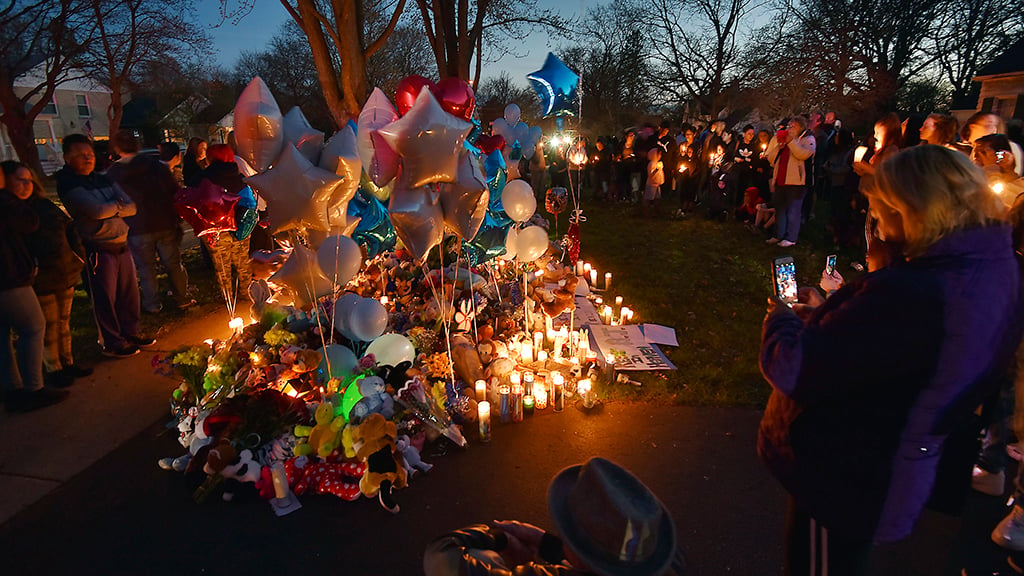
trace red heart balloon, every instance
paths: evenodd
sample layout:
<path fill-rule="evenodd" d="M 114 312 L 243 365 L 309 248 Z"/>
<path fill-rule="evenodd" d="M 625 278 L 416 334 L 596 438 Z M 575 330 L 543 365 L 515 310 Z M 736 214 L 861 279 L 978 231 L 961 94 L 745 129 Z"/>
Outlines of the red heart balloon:
<path fill-rule="evenodd" d="M 484 155 L 488 155 L 495 150 L 504 149 L 506 145 L 506 141 L 504 137 L 498 134 L 488 136 L 484 135 L 479 136 L 474 144 L 481 150 Z"/>
<path fill-rule="evenodd" d="M 399 82 L 396 89 L 395 96 L 395 102 L 397 110 L 400 115 L 406 114 L 412 107 L 416 99 L 423 87 L 428 87 L 432 92 L 435 86 L 433 82 L 426 78 L 418 75 L 410 75 Z"/>
<path fill-rule="evenodd" d="M 236 231 L 235 208 L 240 199 L 239 195 L 230 193 L 204 178 L 199 186 L 183 188 L 174 195 L 174 204 L 180 216 L 190 224 L 197 236 L 201 236 L 211 234 L 215 235 L 225 231 Z"/>
<path fill-rule="evenodd" d="M 475 108 L 475 93 L 467 81 L 454 77 L 449 77 L 441 80 L 431 90 L 443 109 L 453 115 L 468 121 L 472 119 Z"/>

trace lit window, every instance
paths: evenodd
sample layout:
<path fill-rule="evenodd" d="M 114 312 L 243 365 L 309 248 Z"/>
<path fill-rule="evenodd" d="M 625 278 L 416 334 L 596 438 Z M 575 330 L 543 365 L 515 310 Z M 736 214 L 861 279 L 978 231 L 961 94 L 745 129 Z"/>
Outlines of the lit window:
<path fill-rule="evenodd" d="M 76 94 L 76 103 L 79 117 L 84 118 L 91 118 L 91 109 L 90 109 L 87 95 L 83 94 Z"/>

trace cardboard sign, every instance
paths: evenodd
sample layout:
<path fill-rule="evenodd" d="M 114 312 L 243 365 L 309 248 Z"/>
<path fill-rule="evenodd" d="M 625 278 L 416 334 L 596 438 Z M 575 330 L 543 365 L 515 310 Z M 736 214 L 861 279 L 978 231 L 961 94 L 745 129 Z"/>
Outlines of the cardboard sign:
<path fill-rule="evenodd" d="M 643 332 L 638 325 L 609 326 L 598 323 L 589 325 L 591 344 L 598 352 L 598 357 L 603 359 L 606 354 L 613 354 L 616 359 L 615 369 L 619 371 L 666 370 L 675 370 L 676 368 L 655 344 L 647 342 Z"/>

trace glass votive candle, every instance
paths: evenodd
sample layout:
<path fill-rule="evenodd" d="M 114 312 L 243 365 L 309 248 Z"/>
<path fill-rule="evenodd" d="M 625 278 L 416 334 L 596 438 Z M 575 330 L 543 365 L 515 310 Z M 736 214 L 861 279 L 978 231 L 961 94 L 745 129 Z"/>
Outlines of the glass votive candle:
<path fill-rule="evenodd" d="M 547 402 L 548 396 L 546 388 L 542 386 L 537 386 L 534 391 L 535 408 L 538 410 L 542 410 L 547 408 Z"/>
<path fill-rule="evenodd" d="M 490 403 L 486 401 L 478 402 L 478 412 L 479 434 L 481 442 L 490 442 L 491 438 Z"/>
<path fill-rule="evenodd" d="M 521 347 L 520 356 L 521 361 L 525 363 L 532 363 L 534 360 L 534 349 L 532 343 L 528 342 L 524 342 Z"/>
<path fill-rule="evenodd" d="M 591 388 L 592 382 L 588 379 L 582 379 L 577 384 L 577 390 L 582 400 L 583 406 L 585 408 L 592 408 L 594 404 L 593 393 Z"/>
<path fill-rule="evenodd" d="M 576 265 L 575 274 L 578 276 L 582 276 L 584 273 L 584 262 L 581 260 L 577 260 Z"/>
<path fill-rule="evenodd" d="M 621 296 L 616 296 L 615 299 L 615 305 L 617 306 L 621 306 L 623 303 L 623 297 Z"/>
<path fill-rule="evenodd" d="M 533 346 L 535 350 L 541 350 L 544 346 L 544 333 L 541 331 L 536 331 L 533 335 Z"/>
<path fill-rule="evenodd" d="M 522 382 L 524 389 L 524 393 L 527 395 L 533 395 L 534 391 L 534 382 L 535 380 L 534 373 L 530 371 L 525 371 L 522 375 Z"/>
<path fill-rule="evenodd" d="M 511 421 L 511 390 L 510 386 L 504 385 L 499 387 L 500 417 L 500 421 L 503 423 L 507 423 Z"/>
<path fill-rule="evenodd" d="M 523 396 L 523 402 L 522 400 L 523 409 L 523 413 L 525 417 L 529 417 L 533 415 L 535 408 L 535 396 L 527 394 Z"/>
<path fill-rule="evenodd" d="M 477 401 L 481 402 L 486 400 L 487 384 L 485 380 L 475 380 L 475 389 Z"/>
<path fill-rule="evenodd" d="M 605 287 L 604 287 L 606 291 L 610 290 L 611 286 L 612 273 L 608 272 L 609 273 L 605 273 L 604 280 L 605 278 Z"/>
<path fill-rule="evenodd" d="M 542 364 L 547 362 L 548 358 L 548 354 L 546 350 L 542 350 L 538 351 L 536 356 L 537 358 L 537 362 Z"/>
<path fill-rule="evenodd" d="M 552 393 L 551 402 L 554 412 L 561 412 L 564 408 L 564 378 L 560 372 L 554 372 L 552 375 Z"/>
<path fill-rule="evenodd" d="M 596 289 L 597 283 L 597 269 L 591 268 L 590 272 L 589 270 L 590 287 Z"/>
<path fill-rule="evenodd" d="M 521 422 L 523 419 L 523 405 L 524 391 L 522 385 L 511 386 L 511 420 L 514 422 Z"/>
<path fill-rule="evenodd" d="M 521 375 L 519 371 L 514 371 L 509 374 L 509 382 L 510 386 L 514 386 L 521 385 Z"/>

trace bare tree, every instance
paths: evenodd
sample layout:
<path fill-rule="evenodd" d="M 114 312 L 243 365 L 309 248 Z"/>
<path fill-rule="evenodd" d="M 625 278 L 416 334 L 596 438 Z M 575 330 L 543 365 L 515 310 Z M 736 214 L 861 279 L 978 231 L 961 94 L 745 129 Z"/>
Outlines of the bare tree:
<path fill-rule="evenodd" d="M 483 51 L 485 45 L 492 50 L 502 51 L 508 49 L 504 42 L 508 39 L 521 39 L 538 27 L 563 32 L 568 30 L 569 22 L 551 10 L 537 8 L 537 0 L 416 0 L 429 43 L 431 47 L 440 77 L 456 77 L 469 81 L 471 76 L 471 67 L 475 66 L 472 76 L 474 86 L 479 84 L 484 56 Z"/>
<path fill-rule="evenodd" d="M 1024 13 L 1018 0 L 946 0 L 946 6 L 939 13 L 938 23 L 930 36 L 931 50 L 936 57 L 943 76 L 951 86 L 953 100 L 966 96 L 970 92 L 972 80 L 979 68 L 998 56 L 1024 34 Z"/>
<path fill-rule="evenodd" d="M 96 27 L 96 38 L 90 44 L 84 63 L 92 72 L 93 76 L 111 89 L 111 101 L 107 111 L 111 135 L 119 129 L 123 113 L 124 97 L 138 85 L 138 70 L 146 63 L 173 58 L 179 58 L 202 52 L 208 47 L 209 41 L 203 29 L 188 16 L 191 12 L 191 2 L 187 0 L 90 0 Z"/>
<path fill-rule="evenodd" d="M 19 158 L 39 175 L 43 174 L 38 152 L 35 144 L 34 121 L 44 108 L 52 102 L 55 89 L 77 72 L 72 66 L 73 60 L 82 54 L 92 32 L 92 26 L 84 16 L 87 6 L 79 0 L 44 0 L 24 1 L 12 0 L 0 9 L 0 122 L 6 127 L 9 138 Z M 15 81 L 20 79 L 23 86 L 15 88 Z"/>
<path fill-rule="evenodd" d="M 322 92 L 335 124 L 339 127 L 358 114 L 369 93 L 366 61 L 382 48 L 398 24 L 407 0 L 279 0 L 289 14 L 305 35 L 310 47 Z M 242 0 L 240 7 L 232 8 L 230 0 L 221 0 L 222 17 L 237 22 L 252 9 L 252 0 Z M 366 37 L 366 18 L 369 13 L 386 13 L 390 10 L 386 25 L 375 37 Z"/>
<path fill-rule="evenodd" d="M 367 75 L 371 86 L 379 87 L 388 95 L 393 95 L 399 81 L 408 76 L 414 74 L 428 77 L 432 76 L 435 68 L 432 50 L 424 34 L 418 17 L 413 10 L 405 11 L 401 20 L 390 35 L 386 44 L 367 60 Z M 380 12 L 367 13 L 366 25 L 367 33 L 372 36 L 378 35 L 388 24 Z"/>
<path fill-rule="evenodd" d="M 497 77 L 493 77 L 483 81 L 476 90 L 477 108 L 481 122 L 485 125 L 502 115 L 506 106 L 512 103 L 518 105 L 521 111 L 521 120 L 533 125 L 539 119 L 540 109 L 540 103 L 536 93 L 532 90 L 515 83 L 507 71 L 502 70 Z"/>
<path fill-rule="evenodd" d="M 768 0 L 633 0 L 635 8 L 651 31 L 649 41 L 656 85 L 663 100 L 670 104 L 692 99 L 704 113 L 716 114 L 725 103 L 724 92 L 740 71 L 740 57 L 754 19 L 767 9 Z"/>

